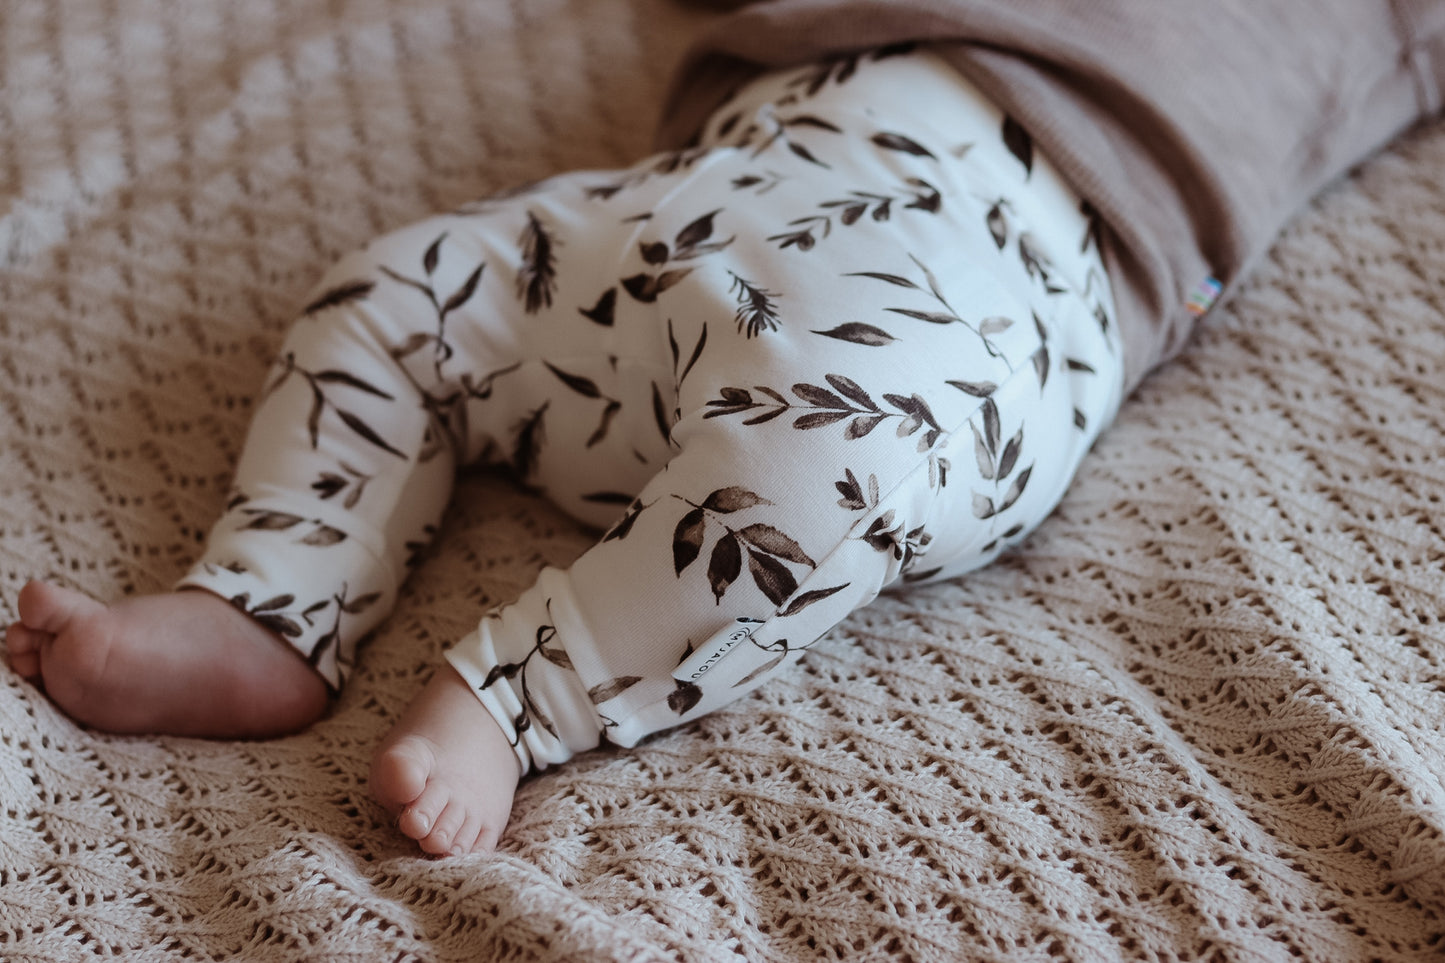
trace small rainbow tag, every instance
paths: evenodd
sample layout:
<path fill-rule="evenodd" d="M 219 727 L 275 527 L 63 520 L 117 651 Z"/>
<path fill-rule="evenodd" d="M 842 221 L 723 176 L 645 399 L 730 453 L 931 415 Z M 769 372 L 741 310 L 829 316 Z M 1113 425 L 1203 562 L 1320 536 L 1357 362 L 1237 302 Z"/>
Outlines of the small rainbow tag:
<path fill-rule="evenodd" d="M 1222 290 L 1222 283 L 1212 276 L 1204 279 L 1189 297 L 1185 305 L 1187 310 L 1197 318 L 1209 310 L 1218 298 Z"/>

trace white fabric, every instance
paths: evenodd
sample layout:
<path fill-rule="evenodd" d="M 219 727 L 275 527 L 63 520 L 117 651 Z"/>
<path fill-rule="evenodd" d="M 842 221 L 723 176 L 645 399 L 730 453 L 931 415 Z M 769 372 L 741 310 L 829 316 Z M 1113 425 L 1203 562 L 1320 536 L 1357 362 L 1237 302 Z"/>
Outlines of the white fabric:
<path fill-rule="evenodd" d="M 524 770 L 561 762 L 605 739 L 625 746 L 735 700 L 786 667 L 838 622 L 895 580 L 952 577 L 979 567 L 1027 535 L 1056 503 L 1092 441 L 1117 410 L 1123 367 L 1109 290 L 1084 206 L 1042 157 L 1017 152 L 1019 131 L 931 52 L 887 52 L 779 73 L 750 85 L 721 109 L 699 148 L 646 159 L 628 170 L 572 173 L 387 234 L 328 271 L 286 342 L 257 412 L 226 509 L 184 585 L 215 591 L 278 632 L 337 686 L 355 665 L 357 641 L 389 611 L 409 564 L 439 527 L 457 463 L 496 462 L 583 520 L 613 527 L 566 571 L 543 570 L 538 585 L 488 616 L 447 655 L 514 744 Z"/>

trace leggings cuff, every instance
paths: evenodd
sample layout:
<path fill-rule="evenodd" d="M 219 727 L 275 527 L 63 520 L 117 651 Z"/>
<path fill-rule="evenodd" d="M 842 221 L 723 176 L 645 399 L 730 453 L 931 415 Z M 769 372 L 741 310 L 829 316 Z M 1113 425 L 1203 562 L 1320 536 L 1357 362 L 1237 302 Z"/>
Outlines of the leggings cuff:
<path fill-rule="evenodd" d="M 557 764 L 600 744 L 607 722 L 598 713 L 588 689 L 582 681 L 562 640 L 566 638 L 576 653 L 596 647 L 577 618 L 567 573 L 550 568 L 543 570 L 536 585 L 515 602 L 484 618 L 476 629 L 457 642 L 444 654 L 447 660 L 465 680 L 510 741 L 524 772 Z"/>
<path fill-rule="evenodd" d="M 201 588 L 223 598 L 261 623 L 298 651 L 334 690 L 340 688 L 354 666 L 357 643 L 389 612 L 394 602 L 398 580 L 392 566 L 362 537 L 352 535 L 309 514 L 289 510 L 287 506 L 253 500 L 224 517 L 211 532 L 206 552 L 177 583 L 176 588 Z M 324 558 L 315 553 L 324 548 Z"/>

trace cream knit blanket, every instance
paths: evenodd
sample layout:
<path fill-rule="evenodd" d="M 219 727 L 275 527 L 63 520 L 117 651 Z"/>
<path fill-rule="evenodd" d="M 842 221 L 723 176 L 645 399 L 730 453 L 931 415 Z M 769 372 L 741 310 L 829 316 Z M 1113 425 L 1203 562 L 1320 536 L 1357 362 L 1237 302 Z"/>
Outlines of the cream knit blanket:
<path fill-rule="evenodd" d="M 1023 549 L 978 577 L 883 600 L 848 622 L 793 671 L 731 709 L 627 752 L 601 751 L 524 784 L 499 855 L 437 862 L 418 858 L 364 791 L 368 754 L 451 638 L 589 540 L 561 515 L 490 476 L 466 478 L 442 536 L 330 716 L 305 735 L 259 744 L 101 737 L 76 727 L 12 674 L 0 669 L 0 960 L 626 960 L 1429 959 L 1445 953 L 1445 320 L 1445 129 L 1434 128 L 1372 162 L 1295 224 L 1249 286 L 1180 362 L 1150 380 L 1091 457 L 1066 504 Z M 0 619 L 8 621 L 26 576 L 51 576 L 106 598 L 165 587 L 182 571 L 219 504 L 268 358 L 314 277 L 340 251 L 420 215 L 564 168 L 615 164 L 641 156 L 669 68 L 700 19 L 657 0 L 8 0 L 0 4 Z"/>

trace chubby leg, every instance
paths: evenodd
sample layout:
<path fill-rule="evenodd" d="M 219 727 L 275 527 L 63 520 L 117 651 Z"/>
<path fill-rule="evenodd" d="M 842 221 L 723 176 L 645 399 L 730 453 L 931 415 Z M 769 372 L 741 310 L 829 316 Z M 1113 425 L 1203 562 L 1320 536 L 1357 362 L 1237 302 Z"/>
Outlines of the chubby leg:
<path fill-rule="evenodd" d="M 587 451 L 586 474 L 607 490 L 633 490 L 667 455 L 654 430 L 634 443 L 614 431 L 606 445 L 587 444 L 627 390 L 623 384 L 601 399 L 566 391 L 594 361 L 602 377 L 637 350 L 625 334 L 587 318 L 572 332 L 582 294 L 596 298 L 592 271 L 610 269 L 587 248 L 587 187 L 606 176 L 575 175 L 528 194 L 433 218 L 379 239 L 331 268 L 289 334 L 262 391 L 223 515 L 213 528 L 204 554 L 172 593 L 104 605 L 58 586 L 35 582 L 21 594 L 18 621 L 5 632 L 9 663 L 78 720 L 104 730 L 225 737 L 278 735 L 314 721 L 351 670 L 358 641 L 386 615 L 407 572 L 437 529 L 458 462 L 509 462 L 524 481 L 538 485 L 559 467 L 551 447 Z M 568 507 L 584 518 L 604 523 L 617 506 L 583 499 Z"/>
<path fill-rule="evenodd" d="M 469 304 L 450 304 L 454 325 L 496 315 L 495 297 L 513 300 L 509 285 L 493 295 L 474 280 L 492 233 L 512 227 L 462 231 L 443 218 L 389 236 L 343 260 L 328 274 L 301 320 L 291 330 L 258 404 L 224 515 L 214 527 L 204 555 L 173 593 L 128 599 L 107 606 L 59 586 L 32 582 L 19 598 L 19 620 L 5 632 L 10 664 L 79 721 L 109 731 L 257 738 L 297 730 L 319 717 L 350 667 L 357 639 L 379 621 L 394 597 L 412 553 L 428 539 L 446 502 L 460 442 L 449 433 L 466 415 L 460 374 L 491 364 L 490 352 L 516 347 L 503 336 L 475 335 L 464 344 L 484 357 L 432 342 L 439 325 L 430 286 L 467 291 Z M 391 279 L 411 271 L 423 280 L 411 286 Z"/>
<path fill-rule="evenodd" d="M 665 364 L 639 369 L 651 406 L 621 405 L 610 425 L 637 437 L 652 425 L 673 453 L 603 538 L 567 571 L 545 569 L 533 590 L 486 618 L 447 658 L 494 722 L 464 734 L 475 715 L 446 671 L 423 698 L 448 709 L 400 724 L 372 767 L 380 793 L 424 754 L 403 748 L 416 736 L 472 741 L 492 759 L 499 727 L 522 769 L 540 769 L 604 741 L 625 745 L 721 706 L 766 680 L 891 581 L 953 575 L 985 562 L 1020 538 L 1052 508 L 1089 444 L 1118 404 L 1119 367 L 1105 280 L 1084 244 L 1090 229 L 1074 198 L 1037 162 L 1031 170 L 1011 152 L 1007 124 L 980 106 L 980 124 L 944 67 L 922 60 L 886 74 L 865 63 L 840 97 L 819 96 L 814 78 L 777 78 L 761 107 L 726 106 L 715 123 L 736 133 L 738 142 L 680 161 L 665 199 L 640 209 L 618 285 L 599 297 L 617 328 L 654 328 Z M 495 800 L 434 752 L 425 790 L 408 803 L 412 835 L 459 807 L 462 827 L 486 820 Z M 555 449 L 562 469 L 542 472 L 552 497 L 565 504 L 614 496 L 586 472 L 565 469 L 578 450 Z M 614 381 L 558 377 L 567 390 L 597 402 L 619 389 Z M 637 181 L 605 184 L 612 204 L 625 208 Z M 943 106 L 910 112 L 920 89 L 938 92 Z M 1041 205 L 1064 216 L 1036 222 L 1027 213 Z M 451 851 L 448 840 L 421 837 L 427 851 Z M 995 143 L 963 145 L 970 133 Z"/>

